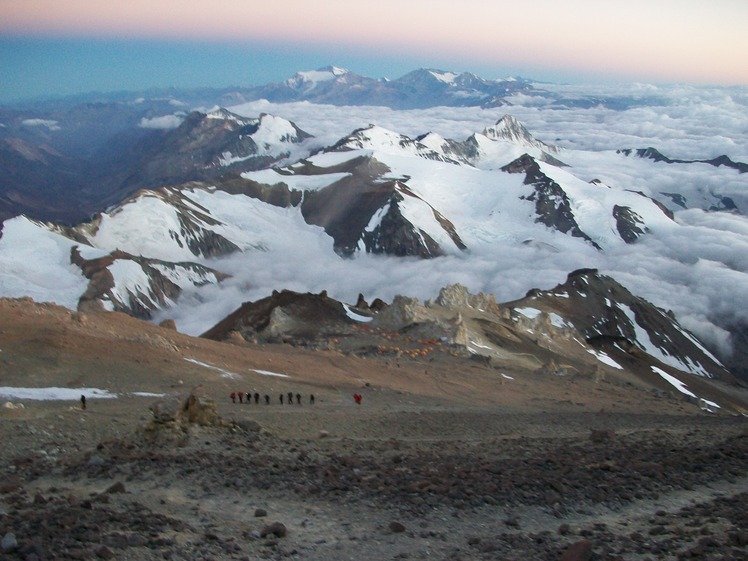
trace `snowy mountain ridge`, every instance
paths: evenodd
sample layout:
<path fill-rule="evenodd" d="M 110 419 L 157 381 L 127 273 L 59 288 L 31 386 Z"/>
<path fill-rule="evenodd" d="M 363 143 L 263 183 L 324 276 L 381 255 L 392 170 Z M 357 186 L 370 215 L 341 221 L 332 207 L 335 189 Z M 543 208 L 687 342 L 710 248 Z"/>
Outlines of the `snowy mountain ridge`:
<path fill-rule="evenodd" d="M 303 143 L 310 136 L 287 120 L 265 114 L 256 119 L 217 109 L 189 116 L 172 134 L 191 140 L 198 155 L 207 136 L 194 132 L 203 127 L 220 138 L 251 140 L 256 154 L 280 156 L 260 169 L 246 171 L 241 160 L 232 163 L 240 173 L 220 173 L 206 180 L 139 192 L 88 222 L 69 229 L 52 227 L 18 218 L 6 222 L 0 244 L 0 256 L 4 261 L 0 284 L 6 294 L 45 293 L 71 307 L 90 306 L 127 311 L 141 317 L 163 317 L 214 298 L 239 286 L 251 287 L 252 281 L 243 280 L 251 268 L 259 275 L 294 259 L 317 264 L 306 272 L 338 271 L 371 267 L 385 271 L 411 266 L 412 260 L 396 265 L 394 258 L 427 258 L 435 262 L 431 270 L 471 263 L 491 262 L 504 253 L 522 262 L 528 259 L 565 259 L 568 264 L 605 259 L 596 255 L 631 255 L 676 235 L 682 227 L 663 204 L 643 191 L 581 179 L 573 166 L 566 166 L 549 153 L 574 158 L 576 153 L 536 140 L 519 121 L 507 116 L 460 142 L 431 132 L 413 138 L 377 125 L 360 128 L 311 156 Z M 13 246 L 24 232 L 46 244 L 54 267 L 63 266 L 67 282 L 52 292 L 23 264 Z M 190 332 L 200 332 L 230 310 L 227 302 L 206 314 L 192 312 Z M 630 325 L 618 334 L 637 345 L 646 337 Z M 689 372 L 704 374 L 704 365 L 679 358 L 678 365 Z M 225 160 L 241 157 L 237 152 L 218 152 L 219 142 L 205 145 Z M 656 329 L 649 328 L 647 338 L 656 340 Z"/>

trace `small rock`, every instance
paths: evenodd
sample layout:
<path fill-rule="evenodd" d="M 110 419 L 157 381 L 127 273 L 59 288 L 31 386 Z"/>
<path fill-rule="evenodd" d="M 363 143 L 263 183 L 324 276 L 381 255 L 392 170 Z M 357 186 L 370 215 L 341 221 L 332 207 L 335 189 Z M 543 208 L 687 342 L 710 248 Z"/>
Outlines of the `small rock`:
<path fill-rule="evenodd" d="M 267 516 L 267 512 L 266 510 L 261 508 L 257 508 L 256 510 L 255 508 L 254 516 L 257 517 L 263 517 Z"/>
<path fill-rule="evenodd" d="M 105 460 L 100 456 L 96 454 L 93 454 L 88 460 L 86 464 L 88 468 L 89 467 L 99 467 L 105 465 Z"/>
<path fill-rule="evenodd" d="M 326 438 L 329 436 L 329 432 L 326 430 L 320 430 L 319 433 L 319 438 Z"/>
<path fill-rule="evenodd" d="M 106 491 L 107 494 L 125 493 L 126 492 L 124 484 L 121 482 L 117 482 L 109 487 Z"/>
<path fill-rule="evenodd" d="M 95 555 L 99 558 L 107 560 L 112 559 L 115 557 L 114 553 L 111 549 L 104 545 L 102 545 L 94 550 Z"/>
<path fill-rule="evenodd" d="M 474 536 L 468 538 L 467 543 L 470 545 L 477 545 L 481 543 L 481 538 Z"/>
<path fill-rule="evenodd" d="M 9 532 L 5 534 L 5 535 L 0 542 L 0 547 L 4 553 L 9 553 L 15 551 L 18 547 L 18 543 L 14 534 Z"/>
<path fill-rule="evenodd" d="M 139 533 L 135 533 L 127 536 L 127 545 L 131 547 L 136 547 L 143 546 L 147 545 L 148 541 L 146 537 Z"/>
<path fill-rule="evenodd" d="M 656 525 L 649 530 L 649 535 L 657 536 L 659 535 L 663 535 L 667 533 L 667 529 L 665 526 L 661 525 Z"/>
<path fill-rule="evenodd" d="M 515 528 L 519 528 L 520 526 L 519 520 L 515 517 L 507 518 L 504 522 L 506 526 Z"/>
<path fill-rule="evenodd" d="M 389 524 L 389 530 L 394 533 L 401 533 L 405 531 L 405 526 L 401 523 L 397 521 L 394 521 Z"/>
<path fill-rule="evenodd" d="M 605 430 L 601 429 L 593 429 L 590 433 L 590 440 L 595 443 L 600 443 L 609 441 L 614 439 L 615 435 L 615 431 L 608 429 Z"/>
<path fill-rule="evenodd" d="M 279 538 L 284 538 L 287 534 L 287 529 L 285 525 L 279 522 L 275 522 L 271 524 L 264 527 L 261 533 L 261 537 L 266 537 L 270 535 L 274 535 Z"/>
<path fill-rule="evenodd" d="M 22 487 L 21 479 L 16 475 L 11 475 L 2 483 L 0 483 L 0 494 L 6 494 L 14 492 Z"/>
<path fill-rule="evenodd" d="M 560 558 L 560 561 L 589 561 L 592 555 L 592 543 L 588 540 L 583 540 L 573 544 L 566 549 Z"/>

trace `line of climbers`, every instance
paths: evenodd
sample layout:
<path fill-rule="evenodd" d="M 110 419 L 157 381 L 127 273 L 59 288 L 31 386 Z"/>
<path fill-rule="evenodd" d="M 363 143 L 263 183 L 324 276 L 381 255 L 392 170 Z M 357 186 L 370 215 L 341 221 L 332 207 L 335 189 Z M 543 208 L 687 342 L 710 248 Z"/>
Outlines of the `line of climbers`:
<path fill-rule="evenodd" d="M 239 403 L 251 404 L 253 399 L 255 404 L 259 404 L 260 400 L 260 394 L 257 392 L 240 392 L 231 392 L 230 397 L 233 403 L 237 403 L 237 398 Z M 301 405 L 302 403 L 302 397 L 300 393 L 289 392 L 284 396 L 283 392 L 279 396 L 279 401 L 282 406 L 284 403 L 284 399 L 287 404 L 292 405 L 295 399 L 296 404 Z M 269 395 L 266 394 L 263 396 L 265 405 L 269 405 L 271 400 Z M 314 406 L 315 400 L 314 395 L 310 393 L 309 400 L 309 404 Z"/>

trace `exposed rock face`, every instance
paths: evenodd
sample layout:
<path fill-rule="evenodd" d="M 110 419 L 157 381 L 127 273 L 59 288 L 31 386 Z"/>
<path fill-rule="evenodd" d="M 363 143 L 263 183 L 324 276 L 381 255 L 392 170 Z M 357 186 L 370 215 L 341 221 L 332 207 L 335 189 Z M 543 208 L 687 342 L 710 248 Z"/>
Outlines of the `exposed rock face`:
<path fill-rule="evenodd" d="M 317 295 L 309 293 L 301 293 L 286 290 L 279 292 L 275 292 L 269 297 L 253 302 L 246 302 L 238 309 L 201 336 L 212 339 L 224 340 L 232 333 L 239 333 L 244 339 L 249 341 L 258 339 L 275 342 L 287 340 L 299 344 L 317 339 L 321 339 L 348 327 L 353 323 L 348 317 L 342 304 L 328 297 L 324 292 Z"/>
<path fill-rule="evenodd" d="M 460 238 L 453 224 L 440 212 L 410 190 L 403 179 L 384 179 L 390 169 L 371 156 L 353 159 L 339 166 L 322 170 L 310 165 L 294 166 L 295 175 L 312 175 L 343 172 L 349 175 L 324 188 L 305 192 L 301 206 L 302 215 L 307 223 L 323 227 L 328 235 L 332 236 L 335 251 L 343 256 L 349 256 L 358 251 L 365 251 L 369 253 L 428 258 L 442 255 L 444 250 L 431 235 L 414 224 L 404 216 L 401 207 L 406 204 L 425 206 L 458 249 L 465 249 L 465 245 Z M 342 144 L 337 150 L 351 149 Z"/>
<path fill-rule="evenodd" d="M 582 231 L 574 216 L 568 196 L 560 185 L 543 173 L 535 159 L 526 154 L 501 168 L 504 172 L 513 173 L 525 173 L 524 183 L 533 187 L 533 192 L 524 198 L 535 202 L 535 209 L 537 217 L 535 221 L 573 236 L 584 239 L 596 248 L 601 249 L 586 233 Z"/>
<path fill-rule="evenodd" d="M 172 279 L 177 278 L 199 287 L 210 282 L 216 283 L 226 278 L 225 274 L 195 263 L 173 263 L 131 255 L 122 251 L 116 251 L 104 257 L 90 260 L 84 259 L 76 246 L 71 249 L 71 262 L 81 268 L 83 274 L 90 280 L 87 289 L 79 299 L 78 310 L 83 312 L 90 311 L 120 311 L 142 319 L 150 319 L 155 311 L 164 307 L 171 301 L 177 300 L 183 288 Z M 147 283 L 138 283 L 122 286 L 118 286 L 110 268 L 117 261 L 128 264 L 138 270 L 140 279 L 146 279 Z"/>
<path fill-rule="evenodd" d="M 377 226 L 371 230 L 362 232 L 362 241 L 368 253 L 392 255 L 400 257 L 413 256 L 424 258 L 436 257 L 443 254 L 439 244 L 428 234 L 416 227 L 404 217 L 400 209 L 403 198 L 402 194 L 395 192 L 390 199 L 384 215 Z"/>
<path fill-rule="evenodd" d="M 634 243 L 643 235 L 649 231 L 640 216 L 629 207 L 615 205 L 613 209 L 613 216 L 616 221 L 616 227 L 622 239 L 629 244 Z"/>
<path fill-rule="evenodd" d="M 346 306 L 322 293 L 318 295 L 282 291 L 257 302 L 249 302 L 203 335 L 211 339 L 280 342 L 315 348 L 332 348 L 364 356 L 372 355 L 403 356 L 425 359 L 431 351 L 443 345 L 455 356 L 473 357 L 489 366 L 525 369 L 555 376 L 580 375 L 599 381 L 615 376 L 628 380 L 633 377 L 658 391 L 674 392 L 671 380 L 690 375 L 694 378 L 717 378 L 734 384 L 735 378 L 694 337 L 680 326 L 672 315 L 635 296 L 612 279 L 591 269 L 572 272 L 566 282 L 548 291 L 532 290 L 524 299 L 497 305 L 493 296 L 484 294 L 472 295 L 461 285 L 444 287 L 435 301 L 424 304 L 414 298 L 396 296 L 390 306 L 366 305 L 360 294 L 357 307 Z M 700 392 L 714 391 L 692 380 L 682 384 Z"/>
<path fill-rule="evenodd" d="M 671 314 L 634 295 L 610 277 L 600 275 L 595 269 L 582 269 L 569 274 L 566 282 L 548 291 L 533 291 L 524 299 L 510 304 L 516 309 L 530 309 L 542 316 L 541 311 L 555 314 L 558 322 L 571 326 L 589 343 L 608 352 L 632 355 L 647 352 L 654 360 L 654 364 L 663 364 L 705 377 L 717 377 L 727 381 L 735 381 L 725 367 L 698 342 L 695 337 L 682 328 Z"/>
<path fill-rule="evenodd" d="M 430 320 L 431 316 L 418 299 L 404 296 L 396 296 L 391 305 L 384 310 L 378 313 L 372 323 L 372 327 L 381 327 L 389 330 L 396 331 L 408 326 Z"/>
<path fill-rule="evenodd" d="M 458 284 L 454 284 L 441 289 L 435 303 L 440 306 L 445 308 L 457 310 L 461 308 L 469 307 L 478 310 L 484 310 L 495 313 L 500 310 L 494 295 L 481 292 L 476 295 L 471 294 L 465 286 Z"/>

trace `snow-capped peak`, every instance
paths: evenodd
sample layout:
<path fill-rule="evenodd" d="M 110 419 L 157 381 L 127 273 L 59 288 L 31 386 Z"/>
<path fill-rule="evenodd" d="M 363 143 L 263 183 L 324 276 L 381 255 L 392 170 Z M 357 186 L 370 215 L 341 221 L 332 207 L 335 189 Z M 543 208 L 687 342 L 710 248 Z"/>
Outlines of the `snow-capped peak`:
<path fill-rule="evenodd" d="M 233 113 L 222 107 L 214 107 L 206 114 L 206 118 L 209 119 L 231 121 L 235 122 L 243 126 L 256 123 L 256 119 L 251 119 L 245 118 Z"/>
<path fill-rule="evenodd" d="M 386 154 L 412 156 L 426 159 L 457 163 L 454 159 L 444 154 L 444 149 L 425 145 L 418 139 L 413 139 L 405 135 L 398 133 L 377 125 L 369 125 L 368 127 L 356 130 L 335 145 L 331 150 L 370 150 Z M 432 144 L 438 144 L 440 140 L 437 138 L 428 140 Z M 441 139 L 445 144 L 447 140 Z"/>
<path fill-rule="evenodd" d="M 528 130 L 514 117 L 510 115 L 505 115 L 492 126 L 485 128 L 483 132 L 484 136 L 492 140 L 499 140 L 506 141 L 523 146 L 537 148 L 544 151 L 553 152 L 559 152 L 558 147 L 547 144 L 534 138 Z"/>
<path fill-rule="evenodd" d="M 293 123 L 281 117 L 269 114 L 261 114 L 259 118 L 258 128 L 251 136 L 258 146 L 272 152 L 272 147 L 277 147 L 277 150 L 287 150 L 287 147 L 281 146 L 289 143 L 296 144 L 311 136 L 301 130 Z"/>
<path fill-rule="evenodd" d="M 320 83 L 330 81 L 348 74 L 348 70 L 334 66 L 329 66 L 320 69 L 309 71 L 303 71 L 297 73 L 286 81 L 286 85 L 292 88 L 303 88 L 307 90 L 313 89 Z"/>

